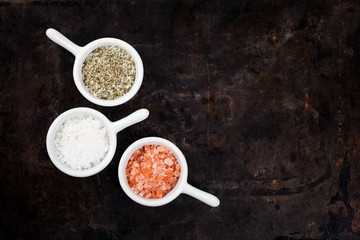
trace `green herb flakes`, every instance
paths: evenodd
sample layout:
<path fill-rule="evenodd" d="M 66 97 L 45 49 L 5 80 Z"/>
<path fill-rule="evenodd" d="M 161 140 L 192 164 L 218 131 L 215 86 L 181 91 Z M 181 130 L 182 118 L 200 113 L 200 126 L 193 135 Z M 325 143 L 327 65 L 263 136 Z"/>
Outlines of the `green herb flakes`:
<path fill-rule="evenodd" d="M 83 81 L 90 93 L 99 98 L 111 100 L 118 98 L 126 94 L 132 87 L 135 81 L 136 69 L 134 60 L 128 52 L 116 46 L 104 46 L 96 49 L 89 54 L 83 64 L 82 71 Z"/>

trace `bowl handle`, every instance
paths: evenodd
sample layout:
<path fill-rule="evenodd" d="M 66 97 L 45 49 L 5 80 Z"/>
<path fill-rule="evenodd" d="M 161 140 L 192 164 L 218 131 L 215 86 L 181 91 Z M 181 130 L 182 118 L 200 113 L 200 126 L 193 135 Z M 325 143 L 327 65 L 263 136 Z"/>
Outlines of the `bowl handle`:
<path fill-rule="evenodd" d="M 76 57 L 81 51 L 81 47 L 75 44 L 59 32 L 56 30 L 52 28 L 48 28 L 50 29 L 47 29 L 46 34 L 50 39 L 56 43 L 69 51 Z"/>
<path fill-rule="evenodd" d="M 220 202 L 218 198 L 215 196 L 209 193 L 203 191 L 190 185 L 191 184 L 186 183 L 184 186 L 184 187 L 182 192 L 199 200 L 213 207 L 215 207 L 219 206 Z"/>
<path fill-rule="evenodd" d="M 149 116 L 149 111 L 146 109 L 142 109 L 138 110 L 133 113 L 122 119 L 112 123 L 113 128 L 116 133 L 117 133 L 124 129 L 128 127 L 144 120 Z"/>

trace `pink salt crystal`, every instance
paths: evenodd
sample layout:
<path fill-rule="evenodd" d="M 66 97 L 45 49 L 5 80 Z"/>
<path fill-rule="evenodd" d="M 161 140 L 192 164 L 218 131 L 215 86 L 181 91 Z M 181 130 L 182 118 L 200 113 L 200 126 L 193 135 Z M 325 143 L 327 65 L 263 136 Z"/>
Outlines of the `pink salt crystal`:
<path fill-rule="evenodd" d="M 157 150 L 162 151 L 160 152 L 164 152 L 168 151 L 168 149 L 164 147 L 159 145 L 158 147 L 157 145 Z"/>
<path fill-rule="evenodd" d="M 140 182 L 141 180 L 140 174 L 139 176 L 138 174 L 135 178 L 136 183 L 137 182 Z"/>
<path fill-rule="evenodd" d="M 164 161 L 165 164 L 169 166 L 172 166 L 173 165 L 173 161 L 168 158 L 167 157 Z"/>
<path fill-rule="evenodd" d="M 175 177 L 173 177 L 170 182 L 172 184 L 176 183 L 178 179 Z"/>
<path fill-rule="evenodd" d="M 133 153 L 126 168 L 127 180 L 133 191 L 142 196 L 148 198 L 156 199 L 164 196 L 174 188 L 180 175 L 180 166 L 175 157 L 170 151 L 170 150 L 162 146 L 147 145 Z"/>
<path fill-rule="evenodd" d="M 137 194 L 140 192 L 135 188 L 133 186 L 132 190 Z"/>
<path fill-rule="evenodd" d="M 140 190 L 144 189 L 143 188 L 143 185 L 140 181 L 137 185 L 137 189 Z"/>

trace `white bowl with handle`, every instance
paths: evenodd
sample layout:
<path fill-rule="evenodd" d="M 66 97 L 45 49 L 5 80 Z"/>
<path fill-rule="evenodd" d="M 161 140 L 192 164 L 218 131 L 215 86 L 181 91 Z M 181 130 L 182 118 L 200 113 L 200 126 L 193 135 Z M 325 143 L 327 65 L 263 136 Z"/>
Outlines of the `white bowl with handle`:
<path fill-rule="evenodd" d="M 73 70 L 73 75 L 74 81 L 76 86 L 80 92 L 86 99 L 95 104 L 108 107 L 120 105 L 126 102 L 132 98 L 138 91 L 141 85 L 143 80 L 144 70 L 143 63 L 140 56 L 136 50 L 129 44 L 119 39 L 113 38 L 104 38 L 98 39 L 89 43 L 85 46 L 81 47 L 77 45 L 71 41 L 55 29 L 50 28 L 46 30 L 46 35 L 53 41 L 64 48 L 71 52 L 75 56 L 75 60 Z M 133 85 L 127 93 L 117 98 L 112 100 L 102 99 L 97 97 L 90 93 L 83 82 L 82 71 L 83 64 L 89 54 L 96 49 L 103 46 L 117 46 L 126 51 L 131 55 L 135 63 L 136 72 L 135 81 Z"/>
<path fill-rule="evenodd" d="M 53 122 L 50 127 L 47 134 L 46 141 L 47 151 L 50 158 L 54 165 L 61 171 L 68 175 L 75 177 L 86 177 L 94 175 L 101 171 L 110 163 L 114 156 L 117 145 L 117 141 L 116 134 L 122 130 L 128 127 L 144 120 L 149 116 L 149 111 L 146 109 L 142 109 L 138 110 L 124 118 L 115 122 L 111 122 L 108 118 L 98 111 L 90 108 L 81 107 L 79 108 L 74 108 L 67 111 L 58 116 Z M 100 122 L 106 130 L 108 138 L 108 150 L 104 158 L 96 165 L 90 168 L 78 170 L 72 168 L 64 163 L 57 155 L 54 142 L 56 134 L 59 130 L 62 125 L 66 120 L 70 119 L 76 116 L 90 116 L 100 121 Z"/>
<path fill-rule="evenodd" d="M 119 164 L 118 173 L 119 181 L 121 186 L 124 191 L 131 199 L 140 204 L 146 206 L 155 207 L 164 205 L 172 201 L 176 198 L 182 193 L 186 194 L 195 198 L 213 207 L 217 207 L 220 203 L 219 199 L 215 196 L 211 194 L 194 187 L 187 182 L 188 172 L 188 168 L 187 163 L 185 157 L 181 151 L 176 145 L 169 141 L 163 138 L 155 137 L 147 137 L 138 140 L 129 146 L 125 151 L 122 156 Z M 146 145 L 159 145 L 163 146 L 167 148 L 172 152 L 179 163 L 181 167 L 180 176 L 177 183 L 173 189 L 163 197 L 158 199 L 150 199 L 142 197 L 133 191 L 130 187 L 127 180 L 126 172 L 126 168 L 129 160 L 135 151 L 141 148 Z"/>

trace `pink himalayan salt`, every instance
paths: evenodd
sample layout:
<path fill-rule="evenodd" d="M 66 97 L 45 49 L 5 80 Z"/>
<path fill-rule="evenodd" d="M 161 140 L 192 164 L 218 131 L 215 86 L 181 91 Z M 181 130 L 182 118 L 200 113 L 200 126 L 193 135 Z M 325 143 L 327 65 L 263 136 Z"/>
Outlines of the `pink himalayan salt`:
<path fill-rule="evenodd" d="M 127 179 L 129 185 L 133 191 L 143 197 L 148 198 L 157 199 L 163 197 L 174 188 L 179 178 L 181 169 L 180 165 L 173 154 L 166 147 L 158 145 L 147 145 L 135 151 L 129 160 L 126 170 Z"/>

